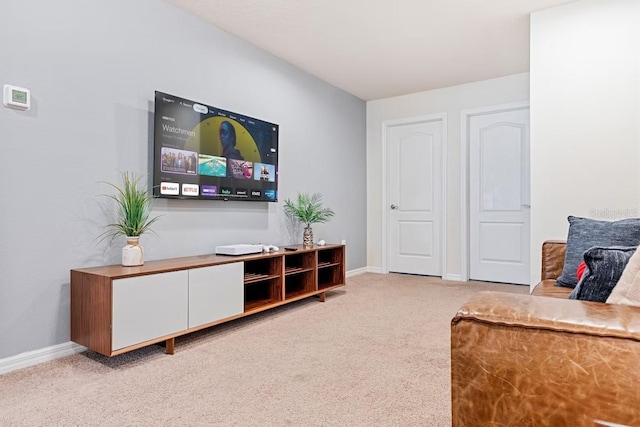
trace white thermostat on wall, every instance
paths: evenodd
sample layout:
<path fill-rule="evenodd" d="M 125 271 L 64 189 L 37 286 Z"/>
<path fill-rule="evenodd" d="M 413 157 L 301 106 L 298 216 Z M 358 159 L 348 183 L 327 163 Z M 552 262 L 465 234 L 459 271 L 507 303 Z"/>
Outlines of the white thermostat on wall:
<path fill-rule="evenodd" d="M 29 110 L 31 101 L 30 90 L 28 89 L 6 84 L 5 83 L 3 90 L 3 103 L 5 107 L 22 110 Z"/>

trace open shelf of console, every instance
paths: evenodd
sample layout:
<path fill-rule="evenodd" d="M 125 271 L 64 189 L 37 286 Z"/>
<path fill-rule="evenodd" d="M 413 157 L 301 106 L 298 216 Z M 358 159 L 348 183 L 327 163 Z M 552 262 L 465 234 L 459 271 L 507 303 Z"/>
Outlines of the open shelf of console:
<path fill-rule="evenodd" d="M 282 274 L 283 258 L 280 256 L 266 256 L 262 258 L 249 260 L 244 262 L 244 311 L 247 312 L 257 311 L 262 308 L 270 306 L 283 300 L 282 293 Z"/>
<path fill-rule="evenodd" d="M 345 263 L 343 247 L 328 247 L 317 250 L 318 264 L 317 272 L 318 276 L 317 282 L 318 284 L 318 290 L 327 289 L 339 286 L 344 283 L 345 275 L 344 263 Z"/>
<path fill-rule="evenodd" d="M 280 277 L 266 281 L 245 283 L 244 292 L 244 312 L 250 312 L 263 307 L 275 304 L 280 301 L 282 301 L 281 294 Z"/>
<path fill-rule="evenodd" d="M 285 278 L 285 298 L 287 300 L 299 297 L 306 294 L 312 295 L 316 290 L 314 279 L 314 271 L 310 270 L 303 273 L 290 275 Z"/>
<path fill-rule="evenodd" d="M 167 353 L 173 354 L 176 337 L 305 298 L 316 295 L 325 301 L 325 291 L 345 285 L 345 245 L 306 248 L 296 245 L 297 251 L 237 256 L 208 255 L 152 261 L 138 267 L 124 267 L 117 265 L 71 270 L 71 340 L 109 357 L 124 353 L 157 343 L 165 343 Z"/>
<path fill-rule="evenodd" d="M 307 251 L 299 253 L 286 253 L 284 258 L 285 270 L 284 284 L 285 292 L 285 299 L 288 300 L 301 297 L 308 294 L 311 295 L 317 290 L 315 273 L 317 268 L 316 251 Z"/>

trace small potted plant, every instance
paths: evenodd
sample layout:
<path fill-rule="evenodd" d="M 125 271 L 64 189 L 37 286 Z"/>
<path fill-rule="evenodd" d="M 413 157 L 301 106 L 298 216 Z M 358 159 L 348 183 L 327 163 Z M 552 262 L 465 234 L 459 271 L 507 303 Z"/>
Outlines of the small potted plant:
<path fill-rule="evenodd" d="M 101 236 L 101 240 L 108 239 L 112 241 L 119 236 L 125 236 L 127 244 L 122 251 L 122 266 L 138 266 L 144 264 L 144 253 L 143 248 L 139 243 L 140 236 L 148 232 L 152 232 L 151 227 L 160 217 L 150 217 L 152 197 L 147 190 L 141 183 L 142 177 L 128 172 L 121 172 L 122 185 L 107 183 L 116 190 L 115 194 L 104 195 L 115 201 L 116 209 L 116 222 L 106 225 L 107 229 Z"/>
<path fill-rule="evenodd" d="M 312 195 L 305 193 L 298 193 L 295 200 L 286 199 L 284 203 L 284 211 L 290 217 L 304 224 L 303 243 L 305 247 L 313 247 L 313 233 L 311 225 L 317 223 L 326 223 L 334 214 L 332 209 L 323 207 L 322 202 L 322 196 L 319 192 Z"/>

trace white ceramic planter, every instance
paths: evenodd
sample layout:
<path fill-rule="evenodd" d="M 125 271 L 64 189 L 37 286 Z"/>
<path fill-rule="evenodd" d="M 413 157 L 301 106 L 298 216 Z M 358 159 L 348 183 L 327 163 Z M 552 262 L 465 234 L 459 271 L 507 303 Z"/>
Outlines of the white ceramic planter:
<path fill-rule="evenodd" d="M 139 243 L 139 237 L 132 237 L 126 236 L 127 244 L 123 247 L 122 252 L 122 266 L 139 266 L 144 264 L 144 252 L 143 248 Z"/>

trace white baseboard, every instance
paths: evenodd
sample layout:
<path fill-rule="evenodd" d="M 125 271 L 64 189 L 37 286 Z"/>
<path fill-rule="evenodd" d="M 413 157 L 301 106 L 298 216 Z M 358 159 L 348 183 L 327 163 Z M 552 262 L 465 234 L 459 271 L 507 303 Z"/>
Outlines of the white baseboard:
<path fill-rule="evenodd" d="M 350 270 L 346 272 L 346 277 L 350 277 L 361 274 L 368 273 L 381 273 L 381 269 L 380 268 L 372 267 L 363 267 L 354 270 Z"/>
<path fill-rule="evenodd" d="M 382 269 L 379 267 L 364 267 L 353 270 L 346 271 L 346 276 L 349 277 L 361 274 L 368 273 L 382 274 Z M 458 274 L 447 274 L 441 278 L 444 280 L 464 282 L 465 280 L 462 279 L 462 275 Z"/>
<path fill-rule="evenodd" d="M 346 272 L 346 277 L 351 277 L 357 275 L 362 274 L 367 272 L 367 268 L 365 267 L 361 268 L 359 268 L 354 270 L 350 270 Z"/>
<path fill-rule="evenodd" d="M 40 349 L 23 353 L 0 360 L 0 375 L 13 371 L 71 355 L 85 351 L 88 348 L 69 341 L 69 342 Z"/>

